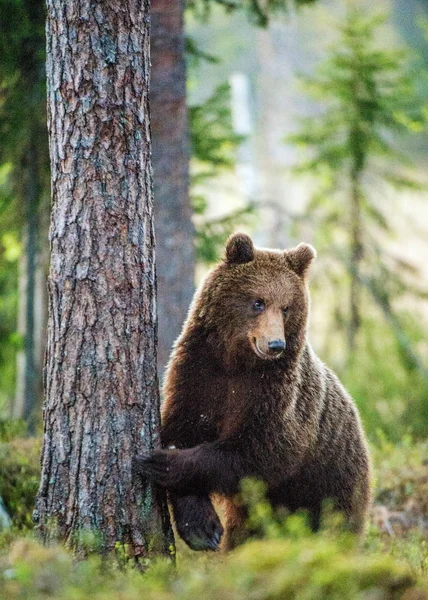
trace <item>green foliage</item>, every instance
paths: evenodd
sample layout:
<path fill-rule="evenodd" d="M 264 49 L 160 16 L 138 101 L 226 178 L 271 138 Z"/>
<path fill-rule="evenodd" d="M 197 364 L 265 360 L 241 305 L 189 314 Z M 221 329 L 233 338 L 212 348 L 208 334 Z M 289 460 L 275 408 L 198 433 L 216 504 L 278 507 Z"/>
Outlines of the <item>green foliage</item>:
<path fill-rule="evenodd" d="M 266 496 L 266 486 L 262 481 L 252 478 L 246 478 L 241 483 L 240 501 L 247 507 L 248 513 L 248 518 L 247 525 L 253 536 L 257 535 L 263 539 L 301 538 L 304 536 L 312 536 L 308 515 L 305 511 L 291 515 L 282 509 L 278 510 L 273 509 Z M 335 515 L 332 515 L 327 502 L 324 508 L 324 517 L 323 521 L 328 523 L 328 527 L 330 534 L 332 533 L 338 523 L 343 520 L 339 517 L 339 522 Z M 348 541 L 353 542 L 353 538 L 351 536 Z"/>
<path fill-rule="evenodd" d="M 6 426 L 3 422 L 0 431 L 2 435 L 1 439 L 6 439 L 6 441 L 0 441 L 0 493 L 8 513 L 12 520 L 14 526 L 19 529 L 32 528 L 32 513 L 40 476 L 40 455 L 41 449 L 40 438 L 17 438 L 11 437 L 17 432 L 22 433 L 22 422 Z"/>
<path fill-rule="evenodd" d="M 254 206 L 250 204 L 241 209 L 238 209 L 229 213 L 225 216 L 215 219 L 195 219 L 197 223 L 196 232 L 196 251 L 198 260 L 208 265 L 212 264 L 219 260 L 223 251 L 227 239 L 236 229 L 237 224 L 244 224 L 249 222 L 254 212 Z M 196 216 L 199 213 L 195 211 Z"/>
<path fill-rule="evenodd" d="M 428 547 L 426 531 L 426 516 L 428 512 L 428 445 L 427 441 L 417 442 L 408 435 L 404 436 L 397 445 L 392 443 L 379 431 L 377 442 L 371 446 L 371 451 L 375 477 L 373 494 L 375 503 L 387 508 L 391 519 L 395 516 L 392 535 L 387 533 L 380 534 L 373 525 L 366 540 L 365 546 L 368 551 L 382 554 L 386 553 L 408 564 L 414 573 L 428 577 Z"/>
<path fill-rule="evenodd" d="M 355 6 L 349 9 L 343 22 L 339 24 L 339 40 L 328 51 L 315 76 L 303 80 L 304 90 L 320 109 L 318 113 L 300 121 L 298 131 L 287 139 L 302 150 L 303 157 L 295 172 L 315 179 L 316 189 L 308 204 L 306 219 L 313 231 L 313 241 L 324 261 L 319 268 L 324 272 L 323 280 L 314 281 L 314 304 L 329 286 L 335 290 L 330 305 L 331 319 L 329 337 L 330 346 L 337 344 L 343 355 L 347 335 L 349 351 L 347 371 L 338 359 L 336 364 L 350 390 L 356 397 L 370 431 L 384 425 L 390 434 L 400 437 L 409 425 L 421 435 L 426 434 L 428 423 L 423 405 L 428 389 L 428 367 L 418 348 L 421 325 L 416 310 L 412 317 L 396 308 L 400 303 L 403 307 L 411 296 L 415 300 L 426 297 L 427 291 L 421 287 L 418 269 L 387 249 L 388 240 L 395 234 L 391 218 L 397 195 L 402 189 L 421 190 L 425 187 L 411 172 L 408 157 L 400 150 L 400 143 L 410 135 L 423 131 L 426 117 L 422 99 L 418 94 L 419 75 L 412 66 L 409 54 L 402 50 L 384 48 L 379 44 L 385 19 L 382 15 L 370 15 Z M 400 412 L 401 419 L 398 424 L 393 422 Z M 387 411 L 381 408 L 387 402 Z"/>
<path fill-rule="evenodd" d="M 417 74 L 412 69 L 405 51 L 378 48 L 377 40 L 379 30 L 385 19 L 381 16 L 366 16 L 360 9 L 349 9 L 345 22 L 339 25 L 340 41 L 328 51 L 328 56 L 320 66 L 315 77 L 303 79 L 304 89 L 309 97 L 319 103 L 320 113 L 300 121 L 299 131 L 286 139 L 305 151 L 306 158 L 300 162 L 295 172 L 317 178 L 317 189 L 307 209 L 312 221 L 324 225 L 316 239 L 323 247 L 336 243 L 343 250 L 343 233 L 349 226 L 349 204 L 346 199 L 350 192 L 352 172 L 356 165 L 359 173 L 364 173 L 366 177 L 361 186 L 363 219 L 367 222 L 364 245 L 371 260 L 380 249 L 375 237 L 378 231 L 390 231 L 387 205 L 381 205 L 376 186 L 387 182 L 398 188 L 422 189 L 421 184 L 401 168 L 410 161 L 398 149 L 399 137 L 411 131 L 423 131 L 424 119 L 420 98 L 416 95 Z"/>
<path fill-rule="evenodd" d="M 190 134 L 192 154 L 192 158 L 204 169 L 198 175 L 198 180 L 212 177 L 220 168 L 232 168 L 235 163 L 235 151 L 242 138 L 234 133 L 232 129 L 230 103 L 230 88 L 228 84 L 224 84 L 217 87 L 212 95 L 201 104 L 189 107 Z"/>
<path fill-rule="evenodd" d="M 311 155 L 306 161 L 302 161 L 296 171 L 318 176 L 327 190 L 335 192 L 345 188 L 353 161 L 357 160 L 361 169 L 370 169 L 370 173 L 380 182 L 388 181 L 399 187 L 419 188 L 418 182 L 408 177 L 402 171 L 397 177 L 397 165 L 401 162 L 409 163 L 394 143 L 394 137 L 404 134 L 423 131 L 425 122 L 421 101 L 416 95 L 418 77 L 422 76 L 411 68 L 410 55 L 403 50 L 383 49 L 379 47 L 377 39 L 386 18 L 381 15 L 367 16 L 358 8 L 349 9 L 345 22 L 338 25 L 340 39 L 337 44 L 329 49 L 327 58 L 319 67 L 315 78 L 302 78 L 304 89 L 311 98 L 320 104 L 321 113 L 300 121 L 300 131 L 287 139 L 299 147 L 311 149 Z M 317 194 L 312 198 L 311 209 L 316 210 L 320 204 L 326 204 L 326 199 L 323 194 Z M 376 209 L 368 193 L 366 210 Z M 378 224 L 382 226 L 387 220 L 382 216 Z M 366 186 L 373 187 L 373 178 Z"/>
<path fill-rule="evenodd" d="M 4 245 L 3 248 L 0 240 L 0 375 L 0 413 L 7 408 L 14 395 L 15 389 L 16 353 L 20 340 L 16 333 L 17 293 L 17 279 L 18 274 L 16 261 L 8 261 L 7 256 L 7 250 Z"/>
<path fill-rule="evenodd" d="M 187 67 L 194 68 L 200 65 L 201 61 L 205 61 L 213 64 L 217 64 L 221 61 L 219 58 L 213 55 L 206 52 L 199 47 L 194 39 L 189 36 L 185 36 L 185 48 Z"/>
<path fill-rule="evenodd" d="M 211 264 L 217 260 L 227 238 L 232 233 L 238 222 L 242 224 L 246 221 L 253 210 L 252 206 L 248 206 L 229 213 L 219 218 L 213 219 L 206 216 L 208 204 L 204 195 L 196 191 L 201 184 L 206 185 L 220 173 L 232 169 L 235 164 L 236 149 L 243 138 L 234 133 L 232 128 L 230 102 L 230 89 L 228 84 L 224 84 L 217 87 L 212 95 L 203 103 L 189 107 L 190 132 L 192 153 L 191 174 L 191 196 L 194 213 L 196 232 L 196 250 L 198 260 L 207 264 Z"/>
<path fill-rule="evenodd" d="M 352 355 L 346 365 L 339 369 L 342 381 L 357 403 L 367 433 L 372 440 L 376 439 L 378 430 L 382 430 L 390 440 L 398 442 L 408 431 L 421 438 L 426 436 L 428 423 L 428 382 L 426 377 L 407 364 L 396 337 L 384 321 L 380 312 L 364 316 L 358 351 Z M 409 343 L 416 348 L 424 331 L 413 331 L 408 327 Z M 334 345 L 336 339 L 333 333 L 329 343 Z"/>
<path fill-rule="evenodd" d="M 289 600 L 352 600 L 372 598 L 393 598 L 397 600 L 414 597 L 408 595 L 412 589 L 416 598 L 425 598 L 422 585 L 406 566 L 391 557 L 359 552 L 347 539 L 308 535 L 303 528 L 296 529 L 293 539 L 276 539 L 249 542 L 229 556 L 221 558 L 211 557 L 209 562 L 203 557 L 193 555 L 181 560 L 177 571 L 168 560 L 157 560 L 144 575 L 129 566 L 118 567 L 114 562 L 91 556 L 88 560 L 76 563 L 66 551 L 57 547 L 44 547 L 29 539 L 21 539 L 13 543 L 8 554 L 3 556 L 0 571 L 0 594 L 9 600 L 22 599 L 40 600 L 50 598 L 58 600 L 83 600 L 89 597 L 95 600 L 106 600 L 114 597 L 123 600 L 136 600 L 143 597 L 155 600 L 190 600 L 196 598 L 209 598 L 213 600 L 243 599 L 270 600 L 285 598 Z"/>
<path fill-rule="evenodd" d="M 155 600 L 191 600 L 195 598 L 272 600 L 277 599 L 350 600 L 374 598 L 408 599 L 428 599 L 428 550 L 422 531 L 412 531 L 405 537 L 387 537 L 372 527 L 363 548 L 350 534 L 344 534 L 331 520 L 320 533 L 312 534 L 303 515 L 285 516 L 274 512 L 266 501 L 264 484 L 253 480 L 244 480 L 242 488 L 242 499 L 249 507 L 249 525 L 259 536 L 227 555 L 194 553 L 182 544 L 178 545 L 177 570 L 168 559 L 143 561 L 144 575 L 134 565 L 125 546 L 118 545 L 113 557 L 99 557 L 96 537 L 87 536 L 88 560 L 78 561 L 62 547 L 45 547 L 36 542 L 28 531 L 26 538 L 17 536 L 16 530 L 0 534 L 0 597 L 9 600 L 75 600 L 119 598 L 123 600 L 138 600 L 143 597 Z M 403 506 L 410 500 L 419 503 L 423 511 L 428 511 L 427 498 L 428 443 L 416 443 L 407 435 L 395 446 L 381 434 L 372 450 L 375 476 L 374 499 L 392 509 Z M 31 483 L 36 468 L 27 466 L 30 459 L 35 466 L 40 442 L 16 439 L 10 444 L 0 444 L 0 471 L 7 476 L 9 488 L 18 487 L 14 497 L 20 494 L 30 517 L 37 479 Z M 5 437 L 10 440 L 14 425 L 3 427 Z M 7 486 L 0 490 L 6 499 Z M 25 480 L 29 489 L 24 491 Z"/>
<path fill-rule="evenodd" d="M 46 128 L 45 103 L 45 36 L 44 32 L 45 22 L 45 7 L 43 2 L 31 2 L 27 0 L 0 0 L 0 137 L 2 141 L 0 149 L 0 165 L 8 161 L 13 162 L 14 168 L 18 168 L 29 137 L 29 130 L 37 126 L 44 132 Z M 38 140 L 47 147 L 47 138 L 45 133 L 45 139 Z"/>
<path fill-rule="evenodd" d="M 405 537 L 394 536 L 394 537 L 385 536 L 380 536 L 372 529 L 367 539 L 365 547 L 370 552 L 384 555 L 386 554 L 408 565 L 411 571 L 415 575 L 423 575 L 426 579 L 428 575 L 428 546 L 426 538 L 422 532 L 418 531 L 411 532 Z"/>
<path fill-rule="evenodd" d="M 19 236 L 15 219 L 15 208 L 9 180 L 11 167 L 7 164 L 0 168 L 0 416 L 2 408 L 6 408 L 14 394 L 15 388 L 16 351 L 20 341 L 16 333 L 17 315 L 18 260 L 21 248 L 19 241 Z"/>
<path fill-rule="evenodd" d="M 250 18 L 256 25 L 264 27 L 268 24 L 271 17 L 281 12 L 287 12 L 290 8 L 314 4 L 317 0 L 236 0 L 187 0 L 187 7 L 195 13 L 197 17 L 204 19 L 208 18 L 213 5 L 219 5 L 228 12 L 232 12 L 236 10 L 245 10 Z"/>
<path fill-rule="evenodd" d="M 390 508 L 405 507 L 410 501 L 417 506 L 421 514 L 428 515 L 428 441 L 417 442 L 409 435 L 403 436 L 399 443 L 394 444 L 390 442 L 384 434 L 379 432 L 377 442 L 372 445 L 372 458 L 376 472 L 374 494 L 378 503 L 386 505 Z"/>
<path fill-rule="evenodd" d="M 45 71 L 45 5 L 42 1 L 18 0 L 0 0 L 0 217 L 0 414 L 4 413 L 14 394 L 16 372 L 16 352 L 21 342 L 16 332 L 17 318 L 18 259 L 22 229 L 27 215 L 28 191 L 25 187 L 32 177 L 31 186 L 46 195 L 49 188 L 48 165 L 48 150 L 46 120 Z M 38 149 L 30 159 L 29 154 L 30 147 Z M 37 206 L 32 206 L 33 215 L 37 210 Z M 30 160 L 36 163 L 30 165 Z"/>
<path fill-rule="evenodd" d="M 344 23 L 339 25 L 340 41 L 329 50 L 326 60 L 320 65 L 315 79 L 303 79 L 305 92 L 320 105 L 321 111 L 318 115 L 300 120 L 300 131 L 287 139 L 311 155 L 300 163 L 295 171 L 317 177 L 319 191 L 314 195 L 309 206 L 309 210 L 313 218 L 319 214 L 326 227 L 321 242 L 328 243 L 334 242 L 337 235 L 337 229 L 345 226 L 349 218 L 349 208 L 346 202 L 340 201 L 349 189 L 352 167 L 356 161 L 360 170 L 371 174 L 363 184 L 364 200 L 363 206 L 364 216 L 369 222 L 383 230 L 389 230 L 387 211 L 373 197 L 374 184 L 387 182 L 399 187 L 422 188 L 417 181 L 407 176 L 398 165 L 408 162 L 397 147 L 400 136 L 411 130 L 421 131 L 425 127 L 421 99 L 416 96 L 417 74 L 411 68 L 408 55 L 404 51 L 379 49 L 376 39 L 384 18 L 380 16 L 367 17 L 359 9 L 351 9 Z"/>
<path fill-rule="evenodd" d="M 236 228 L 237 224 L 244 225 L 249 224 L 255 209 L 252 204 L 236 210 L 218 218 L 206 218 L 208 204 L 204 195 L 195 191 L 200 183 L 206 183 L 225 170 L 233 168 L 236 161 L 236 150 L 242 138 L 233 133 L 231 121 L 229 91 L 229 86 L 225 84 L 217 87 L 212 96 L 199 105 L 189 107 L 189 114 L 192 155 L 191 182 L 191 192 L 196 230 L 196 254 L 199 261 L 208 265 L 219 260 L 226 240 Z M 292 6 L 311 4 L 317 0 L 298 0 L 294 3 L 287 0 L 268 0 L 264 2 L 257 0 L 188 0 L 186 8 L 203 21 L 209 17 L 215 4 L 222 7 L 228 12 L 239 10 L 246 11 L 252 22 L 259 26 L 266 26 L 270 17 L 280 12 L 285 12 Z M 189 36 L 186 40 L 186 49 L 190 67 L 197 67 L 202 59 L 212 63 L 219 62 L 218 58 L 201 50 Z"/>
<path fill-rule="evenodd" d="M 27 426 L 24 420 L 18 419 L 13 420 L 0 420 L 0 443 L 9 442 L 17 438 L 24 437 L 27 432 Z"/>

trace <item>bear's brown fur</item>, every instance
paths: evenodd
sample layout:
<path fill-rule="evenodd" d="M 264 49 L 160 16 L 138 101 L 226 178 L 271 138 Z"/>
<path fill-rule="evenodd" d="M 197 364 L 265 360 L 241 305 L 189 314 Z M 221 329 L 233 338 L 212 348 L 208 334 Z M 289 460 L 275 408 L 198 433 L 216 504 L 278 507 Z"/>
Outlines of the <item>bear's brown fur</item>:
<path fill-rule="evenodd" d="M 242 537 L 246 510 L 234 501 L 241 479 L 250 476 L 264 480 L 268 497 L 273 506 L 283 506 L 289 510 L 308 509 L 314 530 L 319 526 L 321 506 L 325 499 L 332 499 L 355 533 L 362 532 L 370 498 L 370 477 L 368 453 L 357 410 L 336 376 L 320 361 L 307 341 L 309 299 L 306 283 L 308 269 L 315 256 L 315 250 L 305 243 L 286 251 L 255 249 L 250 237 L 237 233 L 228 240 L 225 260 L 210 272 L 196 293 L 181 335 L 175 345 L 165 377 L 162 442 L 166 449 L 136 458 L 137 470 L 168 489 L 177 529 L 182 538 L 194 549 L 217 549 L 224 531 L 210 498 L 216 493 L 226 499 L 226 547 L 233 547 Z"/>

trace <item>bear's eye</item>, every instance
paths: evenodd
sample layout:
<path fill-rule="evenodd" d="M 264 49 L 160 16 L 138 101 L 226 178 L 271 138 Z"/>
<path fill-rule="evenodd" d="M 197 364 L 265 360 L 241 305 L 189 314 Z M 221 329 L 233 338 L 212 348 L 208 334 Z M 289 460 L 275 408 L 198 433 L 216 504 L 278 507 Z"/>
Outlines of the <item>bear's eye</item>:
<path fill-rule="evenodd" d="M 265 308 L 265 304 L 263 300 L 259 299 L 253 302 L 253 307 L 254 311 L 258 313 L 263 312 Z"/>
<path fill-rule="evenodd" d="M 285 307 L 287 308 L 283 308 L 283 314 L 285 317 L 288 313 L 289 309 L 289 307 Z"/>

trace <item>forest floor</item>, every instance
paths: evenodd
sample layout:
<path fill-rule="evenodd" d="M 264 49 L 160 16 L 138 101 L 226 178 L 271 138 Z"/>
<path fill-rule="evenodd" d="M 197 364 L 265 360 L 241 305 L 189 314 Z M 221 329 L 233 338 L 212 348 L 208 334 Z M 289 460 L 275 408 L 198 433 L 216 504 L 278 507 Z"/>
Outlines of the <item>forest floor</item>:
<path fill-rule="evenodd" d="M 39 441 L 13 439 L 0 443 L 0 493 L 17 526 L 0 533 L 0 600 L 11 600 L 108 600 L 146 600 L 199 599 L 238 600 L 242 599 L 267 600 L 285 599 L 308 600 L 385 599 L 428 600 L 428 442 L 415 442 L 407 436 L 397 446 L 381 439 L 372 448 L 374 480 L 374 504 L 371 522 L 363 546 L 342 533 L 331 522 L 320 534 L 309 534 L 302 517 L 292 517 L 281 523 L 271 514 L 262 499 L 252 492 L 250 511 L 264 531 L 263 539 L 251 541 L 228 555 L 191 552 L 180 540 L 177 545 L 177 569 L 167 559 L 159 560 L 150 565 L 144 576 L 120 556 L 108 561 L 102 560 L 95 554 L 81 562 L 76 562 L 68 552 L 58 547 L 43 547 L 34 538 L 31 528 L 31 505 L 38 480 Z"/>

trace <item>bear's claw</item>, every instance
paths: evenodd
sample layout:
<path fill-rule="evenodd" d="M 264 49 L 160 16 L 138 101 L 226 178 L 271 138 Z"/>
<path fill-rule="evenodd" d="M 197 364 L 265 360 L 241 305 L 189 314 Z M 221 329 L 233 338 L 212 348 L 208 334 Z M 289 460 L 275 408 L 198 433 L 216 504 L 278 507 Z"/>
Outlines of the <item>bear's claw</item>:
<path fill-rule="evenodd" d="M 134 472 L 160 485 L 167 486 L 169 478 L 168 453 L 161 450 L 151 452 L 145 452 L 133 458 L 133 468 Z"/>
<path fill-rule="evenodd" d="M 223 528 L 219 521 L 218 524 L 211 523 L 207 523 L 200 527 L 193 530 L 189 527 L 186 527 L 186 531 L 179 531 L 180 535 L 182 538 L 192 550 L 199 551 L 218 551 L 223 532 Z"/>

